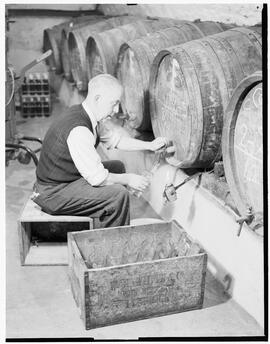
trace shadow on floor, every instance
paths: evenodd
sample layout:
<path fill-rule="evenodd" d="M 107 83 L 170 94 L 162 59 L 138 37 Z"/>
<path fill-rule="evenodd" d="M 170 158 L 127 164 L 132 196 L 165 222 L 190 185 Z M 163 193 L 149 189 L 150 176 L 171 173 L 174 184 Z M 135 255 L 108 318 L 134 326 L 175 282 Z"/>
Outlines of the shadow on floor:
<path fill-rule="evenodd" d="M 209 270 L 207 270 L 206 277 L 205 286 L 205 290 L 203 308 L 207 308 L 215 306 L 223 303 L 228 301 L 231 298 L 225 290 L 223 285 L 213 276 Z"/>

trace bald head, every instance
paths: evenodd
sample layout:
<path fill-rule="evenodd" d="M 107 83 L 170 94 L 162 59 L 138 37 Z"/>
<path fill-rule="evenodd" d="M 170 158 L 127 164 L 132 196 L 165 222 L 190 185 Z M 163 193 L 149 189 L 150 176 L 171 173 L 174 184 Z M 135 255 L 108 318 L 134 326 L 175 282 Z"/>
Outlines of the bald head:
<path fill-rule="evenodd" d="M 122 87 L 118 79 L 109 74 L 99 74 L 90 80 L 88 84 L 88 96 L 93 97 L 96 95 L 106 96 L 110 93 L 115 91 L 118 92 L 122 93 Z"/>
<path fill-rule="evenodd" d="M 120 83 L 116 78 L 109 74 L 99 74 L 90 80 L 88 84 L 88 92 L 87 96 L 85 100 L 88 104 L 98 121 L 102 120 L 109 116 L 111 116 L 119 111 L 119 105 L 122 94 L 122 87 Z"/>

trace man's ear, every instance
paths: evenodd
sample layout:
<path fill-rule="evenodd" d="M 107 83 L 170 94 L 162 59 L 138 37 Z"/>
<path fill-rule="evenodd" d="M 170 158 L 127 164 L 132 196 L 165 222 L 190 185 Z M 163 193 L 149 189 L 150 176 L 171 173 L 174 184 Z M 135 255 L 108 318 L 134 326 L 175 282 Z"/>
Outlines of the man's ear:
<path fill-rule="evenodd" d="M 94 99 L 97 103 L 100 99 L 102 97 L 99 95 L 95 95 Z"/>

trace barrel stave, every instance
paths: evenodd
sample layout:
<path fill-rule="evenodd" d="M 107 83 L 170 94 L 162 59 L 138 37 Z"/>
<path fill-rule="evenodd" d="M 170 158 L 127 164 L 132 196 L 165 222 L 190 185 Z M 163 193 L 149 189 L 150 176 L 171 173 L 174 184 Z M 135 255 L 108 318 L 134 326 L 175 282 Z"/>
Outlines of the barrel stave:
<path fill-rule="evenodd" d="M 198 79 L 203 107 L 203 132 L 201 145 L 197 144 L 200 148 L 200 152 L 198 156 L 195 160 L 197 162 L 191 167 L 198 167 L 203 163 L 211 165 L 216 159 L 220 158 L 219 145 L 223 121 L 222 116 L 227 95 L 226 90 L 226 85 L 222 68 L 218 58 L 206 40 L 200 40 L 189 45 L 190 49 L 187 51 L 193 63 Z M 184 157 L 180 160 L 183 161 Z"/>
<path fill-rule="evenodd" d="M 71 72 L 71 68 L 70 61 L 68 46 L 68 35 L 70 30 L 68 29 L 64 29 L 62 30 L 61 43 L 61 58 L 62 66 L 65 78 L 69 81 L 72 81 L 73 79 Z"/>

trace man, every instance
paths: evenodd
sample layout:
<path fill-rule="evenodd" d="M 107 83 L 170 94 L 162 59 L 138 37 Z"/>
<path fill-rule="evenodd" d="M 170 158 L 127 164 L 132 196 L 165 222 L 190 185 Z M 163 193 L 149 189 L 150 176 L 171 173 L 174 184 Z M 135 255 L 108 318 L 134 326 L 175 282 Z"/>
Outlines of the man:
<path fill-rule="evenodd" d="M 130 151 L 135 150 L 145 150 L 156 151 L 163 147 L 168 141 L 164 138 L 158 138 L 149 143 L 128 137 L 122 137 L 105 127 L 103 121 L 109 118 L 119 111 L 119 106 L 122 93 L 122 87 L 118 80 L 109 74 L 100 74 L 89 81 L 87 98 L 79 105 L 72 106 L 67 112 L 55 119 L 45 136 L 36 173 L 37 180 L 35 184 L 33 200 L 47 213 L 57 215 L 69 215 L 88 216 L 95 219 L 95 228 L 128 225 L 130 220 L 129 195 L 126 186 L 142 191 L 147 187 L 148 181 L 145 177 L 131 173 L 125 173 L 125 167 L 121 161 L 112 161 L 102 162 L 96 150 L 97 145 L 100 141 L 104 143 L 108 149 L 113 148 Z"/>

